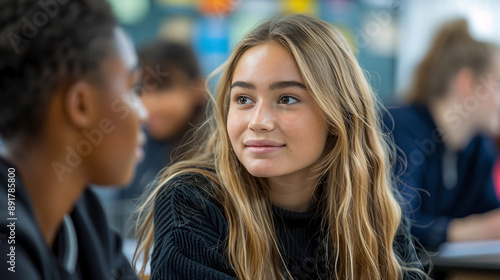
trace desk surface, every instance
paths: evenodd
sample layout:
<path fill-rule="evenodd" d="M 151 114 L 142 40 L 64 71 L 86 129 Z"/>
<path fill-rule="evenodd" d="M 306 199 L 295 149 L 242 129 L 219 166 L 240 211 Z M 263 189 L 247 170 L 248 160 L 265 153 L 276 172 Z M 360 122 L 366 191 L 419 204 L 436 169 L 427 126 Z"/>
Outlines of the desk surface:
<path fill-rule="evenodd" d="M 440 256 L 432 257 L 431 259 L 435 269 L 443 270 L 466 269 L 479 270 L 492 272 L 496 272 L 500 273 L 500 255 L 492 255 L 490 256 L 484 256 L 466 257 L 462 258 L 456 257 L 452 258 L 448 257 L 438 257 Z"/>
<path fill-rule="evenodd" d="M 500 240 L 493 240 L 489 241 L 482 241 L 451 243 L 446 243 L 441 246 L 440 253 L 436 256 L 430 257 L 433 265 L 433 276 L 437 279 L 449 279 L 448 276 L 458 273 L 472 273 L 472 275 L 477 275 L 477 277 L 453 278 L 454 279 L 500 279 Z M 488 274 L 490 278 L 479 278 L 484 276 Z"/>

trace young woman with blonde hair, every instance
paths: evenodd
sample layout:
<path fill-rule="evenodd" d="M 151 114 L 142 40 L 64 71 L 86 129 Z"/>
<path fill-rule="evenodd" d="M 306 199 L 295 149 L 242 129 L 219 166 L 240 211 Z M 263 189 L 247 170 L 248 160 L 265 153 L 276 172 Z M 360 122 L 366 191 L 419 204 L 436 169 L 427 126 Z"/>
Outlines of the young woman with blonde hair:
<path fill-rule="evenodd" d="M 289 15 L 274 18 L 257 27 L 240 41 L 225 64 L 219 69 L 222 73 L 217 86 L 213 113 L 206 125 L 207 137 L 195 156 L 169 167 L 140 210 L 139 243 L 138 252 L 147 258 L 152 250 L 151 279 L 425 279 L 416 255 L 391 184 L 388 150 L 379 127 L 375 98 L 351 50 L 339 31 L 322 20 L 304 15 Z"/>

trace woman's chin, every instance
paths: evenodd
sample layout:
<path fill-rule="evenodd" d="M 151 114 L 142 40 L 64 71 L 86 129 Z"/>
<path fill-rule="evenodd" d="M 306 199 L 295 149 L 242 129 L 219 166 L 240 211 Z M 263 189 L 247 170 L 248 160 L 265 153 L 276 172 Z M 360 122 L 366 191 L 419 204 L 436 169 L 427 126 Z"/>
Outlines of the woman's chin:
<path fill-rule="evenodd" d="M 278 172 L 269 168 L 265 168 L 259 167 L 257 168 L 251 168 L 246 170 L 252 175 L 252 176 L 261 178 L 274 177 L 279 176 Z"/>

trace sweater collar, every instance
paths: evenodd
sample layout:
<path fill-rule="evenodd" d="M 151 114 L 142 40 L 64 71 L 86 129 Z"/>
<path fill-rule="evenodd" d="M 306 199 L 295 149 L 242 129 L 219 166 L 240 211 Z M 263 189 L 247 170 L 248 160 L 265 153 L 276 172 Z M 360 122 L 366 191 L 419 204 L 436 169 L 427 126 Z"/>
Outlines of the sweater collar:
<path fill-rule="evenodd" d="M 284 224 L 298 226 L 307 226 L 313 220 L 318 217 L 319 217 L 318 212 L 318 203 L 315 203 L 310 209 L 305 212 L 299 212 L 287 210 L 274 205 L 272 206 L 274 215 L 277 220 L 283 222 Z"/>

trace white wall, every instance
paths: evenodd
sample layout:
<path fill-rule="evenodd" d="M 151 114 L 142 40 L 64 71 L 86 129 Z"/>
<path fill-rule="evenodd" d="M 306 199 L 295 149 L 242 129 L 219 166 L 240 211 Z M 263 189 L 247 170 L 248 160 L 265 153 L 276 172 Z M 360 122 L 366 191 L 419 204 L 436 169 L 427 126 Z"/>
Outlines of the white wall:
<path fill-rule="evenodd" d="M 460 17 L 469 20 L 470 31 L 475 39 L 489 41 L 500 44 L 500 0 L 402 0 L 401 6 L 400 23 L 400 37 L 396 70 L 396 94 L 399 98 L 409 86 L 411 82 L 413 71 L 423 57 L 429 46 L 436 32 L 444 22 Z"/>

